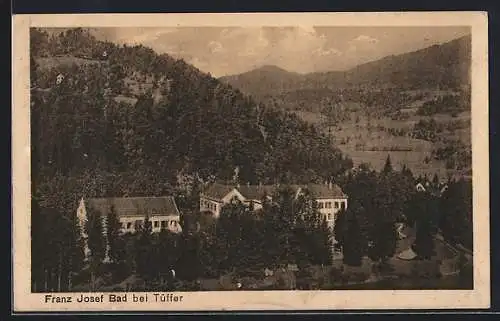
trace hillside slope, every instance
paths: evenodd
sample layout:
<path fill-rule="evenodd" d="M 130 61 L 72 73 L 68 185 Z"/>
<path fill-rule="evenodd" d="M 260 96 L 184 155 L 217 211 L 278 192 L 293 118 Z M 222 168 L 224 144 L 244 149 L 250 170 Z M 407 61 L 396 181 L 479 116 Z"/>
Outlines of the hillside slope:
<path fill-rule="evenodd" d="M 264 67 L 267 72 L 263 73 L 261 68 L 237 75 L 221 77 L 222 81 L 230 84 L 248 94 L 260 99 L 274 95 L 300 90 L 313 90 L 346 88 L 364 86 L 379 88 L 394 87 L 408 89 L 456 88 L 470 84 L 471 36 L 465 36 L 446 43 L 429 47 L 413 52 L 393 56 L 389 56 L 379 60 L 360 65 L 344 72 L 339 71 L 318 73 L 313 73 L 302 75 L 290 73 L 278 68 Z"/>
<path fill-rule="evenodd" d="M 470 84 L 471 36 L 465 36 L 446 43 L 425 48 L 417 51 L 404 54 L 386 57 L 380 60 L 360 65 L 352 69 L 347 72 L 345 77 L 347 85 L 372 84 L 376 83 L 405 88 L 418 89 L 450 88 L 454 89 Z"/>
<path fill-rule="evenodd" d="M 265 79 L 260 69 L 234 76 L 221 78 L 221 80 L 235 86 L 263 103 L 276 109 L 293 111 L 303 119 L 322 127 L 345 153 L 351 157 L 355 164 L 368 163 L 376 169 L 381 169 L 388 154 L 399 164 L 406 164 L 415 172 L 432 175 L 438 172 L 440 176 L 469 174 L 471 168 L 470 115 L 470 81 L 471 35 L 413 52 L 388 57 L 360 65 L 344 72 L 333 72 L 313 73 L 302 75 L 289 73 L 281 69 L 266 67 Z"/>
<path fill-rule="evenodd" d="M 266 65 L 242 74 L 222 77 L 220 80 L 242 90 L 247 93 L 257 97 L 262 97 L 269 94 L 277 94 L 281 92 L 294 90 L 300 85 L 303 80 L 303 76 L 297 73 L 290 72 L 275 66 Z"/>
<path fill-rule="evenodd" d="M 32 133 L 32 155 L 34 187 L 39 197 L 57 200 L 52 196 L 54 189 L 79 194 L 83 188 L 89 196 L 161 195 L 183 185 L 181 177 L 198 177 L 204 181 L 217 179 L 224 180 L 233 179 L 237 167 L 237 180 L 243 183 L 296 182 L 323 181 L 342 172 L 352 164 L 335 148 L 326 136 L 294 115 L 265 108 L 232 87 L 224 84 L 181 60 L 177 60 L 167 55 L 158 55 L 151 49 L 141 46 L 119 46 L 112 43 L 98 41 L 83 29 L 70 29 L 59 35 L 49 35 L 38 29 L 31 29 Z"/>

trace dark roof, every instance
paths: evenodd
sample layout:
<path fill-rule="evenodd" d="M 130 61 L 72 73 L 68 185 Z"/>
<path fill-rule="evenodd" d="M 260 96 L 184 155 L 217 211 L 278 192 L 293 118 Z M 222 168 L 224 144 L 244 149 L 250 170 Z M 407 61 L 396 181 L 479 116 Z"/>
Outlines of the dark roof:
<path fill-rule="evenodd" d="M 166 196 L 164 197 L 135 197 L 113 198 L 92 198 L 85 200 L 88 207 L 91 207 L 99 211 L 103 215 L 107 215 L 111 207 L 114 206 L 116 212 L 119 217 L 128 216 L 146 215 L 147 212 L 150 215 L 154 215 L 153 210 L 159 214 L 170 215 L 180 215 L 174 197 L 170 196 Z"/>
<path fill-rule="evenodd" d="M 331 184 L 331 186 L 324 184 L 308 184 L 308 185 L 304 187 L 304 188 L 308 190 L 312 193 L 315 198 L 343 198 L 347 197 L 347 196 L 338 185 L 334 184 Z"/>
<path fill-rule="evenodd" d="M 221 199 L 235 187 L 246 199 L 257 200 L 263 199 L 264 195 L 272 196 L 275 191 L 279 189 L 279 185 L 241 185 L 238 187 L 216 183 L 212 185 L 203 192 L 204 195 L 217 199 Z M 330 186 L 322 184 L 310 184 L 305 186 L 297 185 L 283 185 L 283 187 L 289 187 L 296 193 L 300 187 L 302 189 L 307 189 L 317 198 L 343 198 L 347 197 L 339 186 L 335 184 Z"/>
<path fill-rule="evenodd" d="M 276 188 L 275 186 L 271 185 L 242 185 L 237 189 L 246 199 L 257 200 L 261 200 L 265 195 L 272 196 L 273 193 Z"/>
<path fill-rule="evenodd" d="M 213 183 L 215 184 L 212 184 L 202 192 L 205 195 L 212 198 L 217 199 L 221 199 L 229 193 L 235 187 L 231 185 L 226 185 L 218 183 Z"/>

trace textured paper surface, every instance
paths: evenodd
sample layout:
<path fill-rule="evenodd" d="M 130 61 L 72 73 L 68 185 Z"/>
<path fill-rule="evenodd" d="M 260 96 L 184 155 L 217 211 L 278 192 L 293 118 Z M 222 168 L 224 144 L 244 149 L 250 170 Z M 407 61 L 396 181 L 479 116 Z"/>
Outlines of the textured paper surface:
<path fill-rule="evenodd" d="M 289 13 L 258 14 L 166 14 L 142 15 L 130 14 L 52 15 L 18 15 L 13 17 L 13 104 L 12 109 L 13 221 L 13 310 L 17 312 L 38 311 L 42 312 L 73 311 L 210 311 L 237 310 L 332 310 L 355 309 L 395 309 L 488 308 L 490 303 L 489 211 L 488 114 L 488 54 L 487 13 L 475 12 L 422 12 L 418 13 Z M 373 291 L 369 290 L 303 291 L 279 291 L 197 292 L 175 293 L 183 296 L 182 302 L 168 304 L 159 302 L 113 304 L 109 303 L 63 304 L 44 304 L 44 293 L 30 293 L 30 149 L 29 44 L 29 27 L 98 27 L 225 26 L 297 26 L 301 25 L 328 26 L 470 26 L 472 35 L 472 125 L 473 177 L 474 265 L 474 290 L 435 290 Z M 79 293 L 72 293 L 73 298 Z"/>

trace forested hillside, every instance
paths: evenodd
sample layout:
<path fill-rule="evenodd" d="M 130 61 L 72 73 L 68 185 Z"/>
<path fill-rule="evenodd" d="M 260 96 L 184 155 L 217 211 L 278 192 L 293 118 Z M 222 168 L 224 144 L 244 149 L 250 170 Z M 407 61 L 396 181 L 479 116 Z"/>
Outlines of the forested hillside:
<path fill-rule="evenodd" d="M 448 42 L 408 53 L 390 56 L 343 71 L 321 72 L 302 75 L 288 72 L 277 67 L 267 66 L 238 75 L 222 77 L 222 81 L 232 85 L 251 95 L 258 101 L 279 110 L 293 111 L 303 119 L 318 126 L 331 135 L 336 145 L 353 160 L 355 167 L 366 162 L 380 171 L 389 152 L 399 168 L 406 163 L 415 173 L 431 175 L 437 174 L 442 178 L 452 175 L 470 176 L 471 167 L 470 94 L 471 36 L 469 35 Z"/>
<path fill-rule="evenodd" d="M 430 194 L 424 197 L 414 191 L 415 175 L 405 166 L 400 170 L 393 169 L 390 156 L 386 158 L 383 170 L 378 173 L 364 165 L 350 172 L 353 163 L 336 148 L 334 139 L 296 115 L 255 101 L 241 92 L 184 62 L 142 46 L 122 46 L 97 40 L 84 29 L 72 29 L 48 34 L 42 30 L 31 29 L 31 108 L 32 180 L 31 279 L 33 291 L 88 291 L 118 289 L 124 292 L 123 279 L 143 278 L 143 288 L 133 287 L 127 290 L 200 290 L 199 279 L 211 277 L 217 280 L 234 271 L 241 276 L 258 273 L 264 268 L 296 262 L 304 272 L 308 266 L 328 266 L 331 262 L 331 233 L 320 220 L 312 195 L 294 201 L 293 194 L 285 189 L 273 197 L 278 201 L 264 205 L 261 215 L 247 215 L 249 209 L 243 204 L 225 207 L 218 224 L 212 226 L 209 217 L 199 215 L 197 193 L 202 183 L 218 180 L 255 184 L 324 182 L 333 179 L 349 196 L 349 207 L 337 219 L 335 235 L 345 254 L 343 264 L 355 266 L 362 264 L 363 256 L 368 255 L 376 267 L 385 266 L 396 253 L 396 222 L 419 226 L 415 250 L 424 260 L 434 256 L 433 236 L 438 231 L 455 243 L 472 248 L 471 190 L 469 181 L 448 179 L 448 188 L 440 198 Z M 140 233 L 120 235 L 116 214 L 106 216 L 112 263 L 104 263 L 103 228 L 97 212 L 90 210 L 85 228 L 91 255 L 89 264 L 83 264 L 82 237 L 75 218 L 80 197 L 160 196 L 174 193 L 181 212 L 182 234 L 175 235 L 165 230 L 153 235 L 148 216 Z M 346 118 L 343 113 L 338 113 L 333 100 L 324 111 L 332 122 Z M 420 123 L 415 133 L 429 139 L 428 132 L 439 125 L 432 123 Z M 171 268 L 177 270 L 180 285 L 162 280 Z M 433 114 L 439 101 L 426 105 L 422 112 Z M 436 156 L 447 158 L 454 151 L 444 147 Z M 363 129 L 371 131 L 371 123 L 363 125 L 356 122 L 356 134 Z M 308 285 L 310 277 L 302 271 L 298 278 Z M 376 102 L 381 104 L 389 97 L 378 92 Z M 275 72 L 275 68 L 267 67 L 265 72 Z M 439 181 L 436 175 L 432 183 L 437 186 Z M 279 283 L 274 289 L 287 288 Z M 297 75 L 284 72 L 291 79 Z M 204 220 L 198 229 L 191 228 Z"/>
<path fill-rule="evenodd" d="M 368 89 L 393 88 L 408 90 L 456 89 L 470 84 L 471 35 L 405 54 L 388 56 L 382 59 L 360 65 L 345 71 L 335 71 L 311 73 L 302 75 L 291 73 L 276 67 L 266 66 L 237 75 L 221 77 L 222 81 L 230 84 L 246 93 L 262 99 L 288 92 L 305 91 L 318 94 L 320 92 L 333 94 L 338 89 L 345 89 L 363 87 Z"/>
<path fill-rule="evenodd" d="M 32 152 L 34 194 L 44 202 L 61 204 L 55 195 L 63 190 L 72 197 L 91 196 L 160 195 L 180 189 L 187 178 L 199 177 L 202 181 L 232 178 L 235 168 L 239 167 L 239 180 L 243 183 L 302 182 L 321 181 L 341 173 L 352 165 L 331 143 L 327 137 L 294 115 L 265 108 L 240 92 L 185 63 L 141 46 L 119 46 L 112 43 L 99 41 L 83 29 L 71 29 L 59 34 L 49 34 L 33 28 L 31 32 L 32 128 Z"/>

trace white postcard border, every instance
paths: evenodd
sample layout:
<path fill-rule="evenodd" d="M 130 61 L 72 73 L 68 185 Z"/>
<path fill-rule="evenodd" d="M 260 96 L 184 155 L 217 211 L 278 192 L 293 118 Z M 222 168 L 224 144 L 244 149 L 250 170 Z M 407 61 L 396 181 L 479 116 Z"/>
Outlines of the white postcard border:
<path fill-rule="evenodd" d="M 399 12 L 395 13 L 299 13 L 243 14 L 123 14 L 37 15 L 17 15 L 13 17 L 13 65 L 12 84 L 13 89 L 12 122 L 12 185 L 13 213 L 12 217 L 13 299 L 13 311 L 18 312 L 107 311 L 220 311 L 243 310 L 334 310 L 357 309 L 432 309 L 455 308 L 488 308 L 490 304 L 489 191 L 488 96 L 488 41 L 487 14 L 483 12 Z M 153 291 L 148 293 L 150 300 L 144 303 L 76 303 L 45 303 L 45 293 L 31 293 L 30 280 L 31 249 L 30 244 L 30 134 L 29 65 L 29 27 L 123 27 L 132 25 L 136 27 L 223 26 L 293 26 L 297 25 L 322 26 L 471 26 L 472 34 L 472 126 L 473 182 L 474 258 L 474 290 L 399 290 L 271 291 L 173 292 L 184 297 L 181 302 L 171 303 L 153 302 Z M 55 295 L 78 297 L 82 293 L 51 293 Z M 128 292 L 128 297 L 145 294 Z"/>

